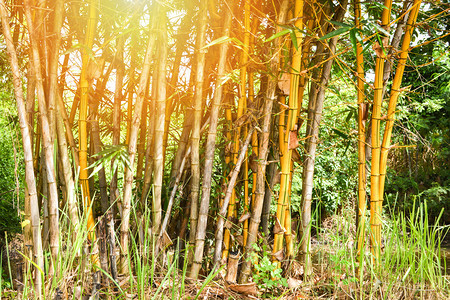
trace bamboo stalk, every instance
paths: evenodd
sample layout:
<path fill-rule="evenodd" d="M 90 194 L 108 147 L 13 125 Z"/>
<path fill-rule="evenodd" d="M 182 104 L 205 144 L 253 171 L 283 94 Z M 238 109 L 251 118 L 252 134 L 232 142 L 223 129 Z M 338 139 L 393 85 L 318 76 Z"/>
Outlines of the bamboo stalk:
<path fill-rule="evenodd" d="M 268 84 L 265 96 L 264 106 L 262 118 L 262 133 L 260 137 L 259 144 L 257 178 L 255 192 L 255 199 L 249 226 L 249 232 L 239 281 L 243 283 L 247 282 L 251 272 L 251 263 L 248 257 L 253 251 L 253 245 L 257 240 L 258 227 L 261 220 L 261 216 L 264 200 L 266 164 L 267 160 L 272 113 L 273 104 L 276 100 L 276 92 L 278 77 L 278 71 L 280 59 L 279 53 L 277 51 L 272 58 L 269 69 L 274 75 L 269 77 Z M 284 0 L 280 6 L 277 22 L 279 24 L 284 24 L 287 15 L 289 0 Z M 277 38 L 278 46 L 281 45 L 280 39 Z M 277 27 L 277 32 L 281 32 L 281 27 Z"/>
<path fill-rule="evenodd" d="M 296 0 L 295 4 L 294 17 L 296 18 L 295 25 L 300 30 L 296 30 L 296 36 L 298 48 L 292 47 L 293 55 L 291 65 L 290 92 L 289 95 L 289 108 L 286 126 L 286 130 L 282 136 L 279 137 L 283 138 L 283 143 L 281 155 L 281 176 L 280 191 L 277 206 L 277 211 L 276 218 L 281 226 L 286 227 L 285 220 L 290 217 L 286 218 L 286 214 L 289 214 L 289 178 L 291 171 L 292 148 L 290 150 L 290 132 L 293 130 L 298 118 L 298 110 L 302 105 L 302 98 L 299 97 L 299 93 L 300 73 L 302 65 L 302 49 L 304 40 L 302 30 L 304 26 L 303 18 L 304 16 L 304 4 L 303 0 Z M 274 255 L 281 250 L 283 245 L 283 236 L 286 231 L 282 230 L 275 234 L 273 252 Z M 290 256 L 292 253 L 292 247 L 288 245 Z M 272 259 L 276 260 L 275 255 Z"/>
<path fill-rule="evenodd" d="M 391 137 L 395 119 L 395 112 L 397 101 L 401 91 L 400 88 L 407 59 L 412 35 L 419 10 L 421 4 L 421 0 L 415 0 L 407 22 L 401 48 L 400 56 L 397 67 L 391 90 L 387 114 L 387 119 L 381 148 L 380 167 L 380 184 L 379 191 L 381 199 L 380 210 L 384 199 L 383 198 L 387 164 L 387 159 L 390 146 Z"/>
<path fill-rule="evenodd" d="M 145 92 L 149 78 L 153 54 L 152 54 L 155 42 L 155 35 L 150 35 L 147 45 L 142 71 L 139 79 L 136 103 L 135 104 L 132 125 L 129 132 L 128 151 L 130 167 L 134 165 L 137 147 L 137 139 L 141 120 L 143 104 L 145 96 Z M 129 270 L 128 265 L 128 243 L 130 218 L 133 177 L 133 170 L 130 168 L 126 168 L 123 192 L 123 198 L 122 200 L 123 206 L 120 243 L 121 243 L 121 257 L 120 272 L 127 275 Z M 154 28 L 155 20 L 151 21 L 151 28 Z"/>
<path fill-rule="evenodd" d="M 40 226 L 40 218 L 36 186 L 36 180 L 34 172 L 34 168 L 32 146 L 32 142 L 30 133 L 30 129 L 27 123 L 27 116 L 25 103 L 22 88 L 20 72 L 16 49 L 15 49 L 8 20 L 6 7 L 4 0 L 0 0 L 0 14 L 3 34 L 7 49 L 8 56 L 13 78 L 14 93 L 16 101 L 24 154 L 25 168 L 25 177 L 27 192 L 27 196 L 25 200 L 28 202 L 30 213 L 31 230 L 33 238 L 33 261 L 35 264 L 34 291 L 37 298 L 41 300 L 42 294 L 43 275 L 38 269 L 44 270 L 43 253 Z"/>
<path fill-rule="evenodd" d="M 247 149 L 249 144 L 251 140 L 254 127 L 252 127 L 249 131 L 245 141 L 242 145 L 241 149 L 234 168 L 230 174 L 230 178 L 223 203 L 218 214 L 219 216 L 217 223 L 215 235 L 215 241 L 214 264 L 217 269 L 221 263 L 222 249 L 224 234 L 224 227 L 229 203 L 230 204 L 235 184 L 241 168 L 242 163 L 246 155 Z"/>
<path fill-rule="evenodd" d="M 159 41 L 160 47 L 159 53 L 160 57 L 159 61 L 157 83 L 157 98 L 156 105 L 154 155 L 154 192 L 152 206 L 152 217 L 153 226 L 152 231 L 155 238 L 160 229 L 162 214 L 161 200 L 162 198 L 162 187 L 164 168 L 163 161 L 164 157 L 163 148 L 164 128 L 165 118 L 166 85 L 166 67 L 167 45 L 167 29 L 165 12 L 161 11 L 162 20 L 159 21 L 160 28 Z"/>
<path fill-rule="evenodd" d="M 371 249 L 374 261 L 378 262 L 380 257 L 381 241 L 381 214 L 380 175 L 380 132 L 381 110 L 383 83 L 383 75 L 385 59 L 386 59 L 381 45 L 378 45 L 379 48 L 376 60 L 374 86 L 374 94 L 372 118 L 371 139 L 372 147 L 371 156 L 371 198 L 370 203 Z M 392 4 L 392 0 L 385 0 L 384 5 L 381 22 L 382 22 L 381 26 L 386 30 L 388 30 L 391 8 Z M 387 37 L 385 37 L 381 40 L 386 41 Z"/>
<path fill-rule="evenodd" d="M 213 166 L 215 149 L 215 142 L 217 134 L 217 129 L 220 105 L 222 101 L 223 91 L 222 79 L 225 74 L 225 67 L 229 45 L 229 42 L 222 44 L 220 48 L 218 72 L 216 80 L 210 119 L 211 120 L 207 136 L 205 159 L 203 174 L 202 195 L 200 205 L 198 225 L 196 235 L 193 264 L 190 273 L 190 277 L 196 279 L 200 270 L 203 256 L 204 246 L 209 208 L 210 204 L 211 187 Z M 223 35 L 228 36 L 230 31 L 231 23 L 231 14 L 227 9 L 225 17 L 223 29 Z"/>
<path fill-rule="evenodd" d="M 40 56 L 36 38 L 36 33 L 33 25 L 31 14 L 31 5 L 29 0 L 24 2 L 24 6 L 27 23 L 32 25 L 28 27 L 30 35 L 30 39 L 32 50 L 32 58 L 36 79 L 37 94 L 39 110 L 45 159 L 46 173 L 46 180 L 47 178 L 49 192 L 48 207 L 49 212 L 50 248 L 53 259 L 51 273 L 56 270 L 55 265 L 58 261 L 59 245 L 59 220 L 58 193 L 57 188 L 54 161 L 54 149 L 51 137 L 52 133 L 48 117 L 48 112 L 45 99 L 46 99 L 43 84 L 43 78 L 41 70 Z"/>
<path fill-rule="evenodd" d="M 189 242 L 192 247 L 194 247 L 197 231 L 199 199 L 200 183 L 200 132 L 202 112 L 202 103 L 205 63 L 205 58 L 207 49 L 204 49 L 206 38 L 207 9 L 206 0 L 200 0 L 199 15 L 197 30 L 196 53 L 195 92 L 194 95 L 194 121 L 191 136 L 191 180 L 190 178 L 191 190 L 190 229 Z"/>
<path fill-rule="evenodd" d="M 361 264 L 365 240 L 365 218 L 367 205 L 366 204 L 366 183 L 365 160 L 366 162 L 365 153 L 365 113 L 366 105 L 365 107 L 364 80 L 364 69 L 363 48 L 358 39 L 356 43 L 357 87 L 358 121 L 358 192 L 357 227 L 358 233 L 357 250 L 357 254 L 359 257 Z M 361 29 L 362 27 L 360 23 L 361 13 L 361 4 L 360 0 L 355 0 L 354 4 L 355 24 L 356 28 Z"/>

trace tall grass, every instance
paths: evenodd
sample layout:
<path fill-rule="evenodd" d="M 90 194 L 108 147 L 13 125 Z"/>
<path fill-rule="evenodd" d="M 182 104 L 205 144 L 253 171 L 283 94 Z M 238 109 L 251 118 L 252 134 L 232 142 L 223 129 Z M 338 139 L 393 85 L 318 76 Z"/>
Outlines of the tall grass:
<path fill-rule="evenodd" d="M 418 204 L 411 212 L 391 213 L 389 217 L 384 216 L 382 234 L 383 238 L 382 253 L 380 261 L 374 261 L 367 244 L 365 249 L 364 258 L 360 268 L 354 249 L 354 239 L 356 232 L 354 224 L 354 214 L 349 211 L 333 216 L 332 225 L 322 231 L 322 238 L 326 244 L 316 255 L 319 259 L 319 266 L 322 266 L 322 273 L 328 273 L 329 293 L 334 293 L 338 290 L 342 290 L 348 298 L 359 299 L 400 299 L 404 298 L 439 299 L 448 299 L 450 286 L 449 278 L 445 276 L 445 260 L 440 245 L 448 231 L 450 226 L 440 226 L 439 221 L 442 214 L 430 225 L 426 202 Z M 370 234 L 370 226 L 366 231 L 366 245 Z"/>
<path fill-rule="evenodd" d="M 45 270 L 41 271 L 48 275 L 49 266 L 53 263 L 55 267 L 55 272 L 53 276 L 46 276 L 43 294 L 45 299 L 53 299 L 57 296 L 68 296 L 68 299 L 76 299 L 83 295 L 90 295 L 92 288 L 92 273 L 99 272 L 103 277 L 103 285 L 98 294 L 99 298 L 118 299 L 125 299 L 131 297 L 135 299 L 181 299 L 185 297 L 188 263 L 188 249 L 180 252 L 175 250 L 161 251 L 158 258 L 153 255 L 156 245 L 153 237 L 147 229 L 141 237 L 131 231 L 131 246 L 127 255 L 130 277 L 119 276 L 116 282 L 109 274 L 109 270 L 104 270 L 97 266 L 93 266 L 90 258 L 92 253 L 87 251 L 89 243 L 87 225 L 87 218 L 84 214 L 80 220 L 79 228 L 73 228 L 68 222 L 69 218 L 63 211 L 61 218 L 60 251 L 57 262 L 51 262 L 51 256 L 47 251 L 44 255 Z M 25 276 L 21 295 L 9 296 L 11 298 L 34 299 L 33 284 L 31 271 L 28 271 Z M 203 281 L 202 285 L 197 287 L 197 291 L 193 293 L 190 290 L 190 296 L 196 299 L 219 272 L 213 270 Z M 141 224 L 145 229 L 150 228 L 150 211 L 146 210 L 141 218 L 134 214 L 134 224 Z M 32 260 L 23 254 L 27 266 L 27 270 L 31 270 Z M 182 240 L 176 240 L 178 250 Z M 182 267 L 178 268 L 181 258 L 183 258 Z M 0 265 L 0 276 L 3 270 Z M 71 234 L 76 230 L 76 235 Z"/>

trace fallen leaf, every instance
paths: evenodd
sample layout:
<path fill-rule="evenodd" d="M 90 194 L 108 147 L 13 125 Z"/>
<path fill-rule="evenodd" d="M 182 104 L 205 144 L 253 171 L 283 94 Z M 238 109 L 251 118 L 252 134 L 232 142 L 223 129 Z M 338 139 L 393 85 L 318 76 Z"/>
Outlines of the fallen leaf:
<path fill-rule="evenodd" d="M 291 278 L 290 276 L 287 281 L 289 289 L 295 289 L 299 288 L 303 281 L 299 279 Z"/>
<path fill-rule="evenodd" d="M 278 261 L 282 261 L 284 258 L 284 256 L 283 249 L 280 250 L 273 254 L 273 255 Z"/>
<path fill-rule="evenodd" d="M 229 289 L 235 292 L 246 295 L 258 295 L 259 293 L 259 292 L 256 286 L 256 283 L 252 282 L 253 283 L 243 284 L 233 284 L 228 286 Z"/>

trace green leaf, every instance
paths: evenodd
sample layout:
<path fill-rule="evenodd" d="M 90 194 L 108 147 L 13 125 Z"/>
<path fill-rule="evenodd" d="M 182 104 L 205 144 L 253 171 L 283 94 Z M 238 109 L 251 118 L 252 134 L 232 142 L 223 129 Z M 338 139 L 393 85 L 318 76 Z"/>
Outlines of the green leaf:
<path fill-rule="evenodd" d="M 352 116 L 354 111 L 352 110 L 350 111 L 349 112 L 346 118 L 346 123 L 348 123 Z"/>
<path fill-rule="evenodd" d="M 291 31 L 290 34 L 291 39 L 294 47 L 295 47 L 296 50 L 298 50 L 298 46 L 297 37 L 294 31 Z"/>
<path fill-rule="evenodd" d="M 379 25 L 375 23 L 373 24 L 375 28 L 388 37 L 389 37 L 392 35 L 382 27 Z"/>
<path fill-rule="evenodd" d="M 201 49 L 205 49 L 210 47 L 214 45 L 221 44 L 232 40 L 234 39 L 227 36 L 223 36 L 221 37 L 216 39 L 212 41 L 208 44 L 201 48 Z"/>
<path fill-rule="evenodd" d="M 277 38 L 287 34 L 288 33 L 293 31 L 290 29 L 286 29 L 276 33 L 270 37 L 265 40 L 264 43 L 271 41 Z"/>
<path fill-rule="evenodd" d="M 348 138 L 349 140 L 349 138 L 348 134 L 345 133 L 338 129 L 334 128 L 332 128 L 332 131 L 341 137 L 347 140 Z"/>
<path fill-rule="evenodd" d="M 347 32 L 350 31 L 350 28 L 346 27 L 341 27 L 327 34 L 319 39 L 319 41 L 331 38 Z"/>
<path fill-rule="evenodd" d="M 346 23 L 330 20 L 332 21 L 329 22 L 337 26 L 342 27 L 351 28 L 354 26 Z"/>
<path fill-rule="evenodd" d="M 350 35 L 350 39 L 354 52 L 355 56 L 357 53 L 356 30 L 356 28 L 352 28 L 354 29 L 351 29 L 349 33 Z"/>

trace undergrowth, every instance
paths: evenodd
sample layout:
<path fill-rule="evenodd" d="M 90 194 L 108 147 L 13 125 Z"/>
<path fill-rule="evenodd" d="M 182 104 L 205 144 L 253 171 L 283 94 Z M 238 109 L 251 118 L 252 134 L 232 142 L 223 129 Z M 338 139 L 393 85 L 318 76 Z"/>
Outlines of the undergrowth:
<path fill-rule="evenodd" d="M 356 256 L 354 239 L 356 232 L 354 221 L 354 214 L 350 208 L 325 220 L 319 233 L 318 242 L 313 249 L 314 275 L 306 277 L 299 271 L 295 275 L 286 268 L 284 270 L 273 268 L 271 250 L 261 242 L 253 248 L 259 264 L 254 264 L 253 279 L 261 297 L 274 299 L 309 298 L 368 299 L 449 299 L 450 277 L 445 274 L 446 264 L 440 244 L 450 227 L 439 225 L 439 218 L 431 224 L 429 222 L 426 203 L 422 203 L 409 214 L 399 213 L 383 218 L 383 235 L 385 239 L 382 246 L 382 255 L 380 261 L 374 261 L 366 241 L 364 260 L 359 264 Z M 97 271 L 102 277 L 102 284 L 98 292 L 99 299 L 242 299 L 249 295 L 237 293 L 229 289 L 231 283 L 225 281 L 220 275 L 222 269 L 213 269 L 200 280 L 194 281 L 187 278 L 188 270 L 189 248 L 180 251 L 182 243 L 179 239 L 162 251 L 157 258 L 151 255 L 155 246 L 149 234 L 145 233 L 141 239 L 134 233 L 128 258 L 130 276 L 121 275 L 115 280 L 110 276 L 108 270 L 93 269 L 89 261 L 90 253 L 86 251 L 89 242 L 85 217 L 77 231 L 76 239 L 72 240 L 71 224 L 64 224 L 60 242 L 61 249 L 54 276 L 46 276 L 44 299 L 75 299 L 92 293 L 92 274 Z M 0 297 L 8 299 L 33 299 L 32 275 L 29 271 L 25 273 L 20 291 L 14 290 L 5 281 L 13 282 L 7 266 L 0 266 Z M 48 274 L 51 256 L 46 253 L 45 258 L 46 269 L 41 271 Z M 30 271 L 31 259 L 23 254 L 25 263 Z M 370 237 L 370 228 L 366 228 L 366 238 Z M 293 279 L 297 283 L 292 285 Z"/>

